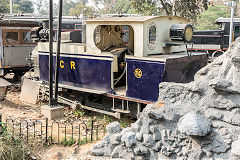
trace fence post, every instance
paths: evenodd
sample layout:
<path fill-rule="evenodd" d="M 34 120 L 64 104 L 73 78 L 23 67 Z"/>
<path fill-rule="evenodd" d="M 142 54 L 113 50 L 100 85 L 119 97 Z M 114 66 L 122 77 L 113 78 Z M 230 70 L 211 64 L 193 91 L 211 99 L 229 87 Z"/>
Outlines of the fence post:
<path fill-rule="evenodd" d="M 3 132 L 2 125 L 2 114 L 0 114 L 0 134 L 4 133 Z"/>
<path fill-rule="evenodd" d="M 48 118 L 46 118 L 46 144 L 48 140 L 47 134 L 48 130 Z"/>
<path fill-rule="evenodd" d="M 93 130 L 94 120 L 92 120 L 91 123 L 91 143 L 93 140 Z"/>
<path fill-rule="evenodd" d="M 27 143 L 28 141 L 28 120 L 27 122 Z"/>
<path fill-rule="evenodd" d="M 96 130 L 96 140 L 98 140 L 98 133 L 99 125 L 97 123 Z"/>

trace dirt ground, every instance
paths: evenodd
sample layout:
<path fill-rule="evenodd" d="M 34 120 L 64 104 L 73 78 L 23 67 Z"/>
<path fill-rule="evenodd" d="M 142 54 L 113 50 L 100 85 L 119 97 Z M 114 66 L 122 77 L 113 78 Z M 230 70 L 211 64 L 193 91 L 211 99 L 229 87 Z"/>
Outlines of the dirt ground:
<path fill-rule="evenodd" d="M 0 102 L 0 114 L 1 112 L 3 118 L 3 122 L 8 118 L 16 119 L 37 120 L 41 120 L 45 118 L 40 112 L 40 107 L 36 105 L 28 104 L 19 100 L 20 95 L 20 91 L 11 91 L 13 92 L 8 92 L 4 101 Z M 97 157 L 89 155 L 89 151 L 92 146 L 98 142 L 81 145 L 81 146 L 74 145 L 69 147 L 65 147 L 58 145 L 54 145 L 48 148 L 41 151 L 40 150 L 41 159 L 44 160 L 101 160 L 112 159 L 109 157 Z M 114 159 L 117 160 L 119 159 Z"/>

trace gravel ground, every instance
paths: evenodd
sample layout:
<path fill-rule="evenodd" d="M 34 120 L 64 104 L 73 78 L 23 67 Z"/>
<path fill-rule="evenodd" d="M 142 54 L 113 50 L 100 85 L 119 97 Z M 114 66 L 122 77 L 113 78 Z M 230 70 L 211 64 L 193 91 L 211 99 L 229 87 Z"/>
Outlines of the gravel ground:
<path fill-rule="evenodd" d="M 53 146 L 45 151 L 44 152 L 41 157 L 42 157 L 42 160 L 51 160 L 55 159 L 60 160 L 123 160 L 125 159 L 115 158 L 106 157 L 100 156 L 102 157 L 95 156 L 91 156 L 89 153 L 89 151 L 91 148 L 95 143 L 91 143 L 93 144 L 86 144 L 79 147 L 67 147 L 57 146 Z"/>
<path fill-rule="evenodd" d="M 0 113 L 1 113 L 3 117 L 3 121 L 5 121 L 5 119 L 10 117 L 14 119 L 18 119 L 37 120 L 44 119 L 40 112 L 40 107 L 36 105 L 33 105 L 22 102 L 19 99 L 20 92 L 11 92 L 9 93 L 8 93 L 5 100 L 1 102 L 0 103 Z M 96 141 L 95 143 L 87 144 L 78 147 L 76 146 L 66 147 L 54 145 L 45 150 L 40 151 L 39 154 L 42 160 L 123 160 L 121 159 L 113 159 L 109 157 L 102 157 L 90 156 L 89 151 L 93 145 L 97 143 Z"/>

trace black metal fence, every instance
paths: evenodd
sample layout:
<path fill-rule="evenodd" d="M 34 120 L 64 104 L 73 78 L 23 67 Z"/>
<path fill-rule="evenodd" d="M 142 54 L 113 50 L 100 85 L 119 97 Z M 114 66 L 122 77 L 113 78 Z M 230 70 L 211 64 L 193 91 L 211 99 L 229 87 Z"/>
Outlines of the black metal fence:
<path fill-rule="evenodd" d="M 68 145 L 77 144 L 79 145 L 91 142 L 98 140 L 104 136 L 105 136 L 105 126 L 102 124 L 93 120 L 70 123 L 66 123 L 53 121 L 54 122 L 49 122 L 47 118 L 43 120 L 27 121 L 29 120 L 21 120 L 8 118 L 5 122 L 0 122 L 0 126 L 2 130 L 7 130 L 8 133 L 12 132 L 10 133 L 17 135 L 28 142 L 30 138 L 39 138 L 43 141 L 49 144 L 57 144 Z M 1 114 L 0 116 L 0 120 L 1 120 Z"/>

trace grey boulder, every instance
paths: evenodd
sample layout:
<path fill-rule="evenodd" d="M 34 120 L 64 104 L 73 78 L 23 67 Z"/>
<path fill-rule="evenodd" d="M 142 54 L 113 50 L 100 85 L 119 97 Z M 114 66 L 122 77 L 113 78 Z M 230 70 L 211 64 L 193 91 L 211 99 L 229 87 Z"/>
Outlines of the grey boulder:
<path fill-rule="evenodd" d="M 209 120 L 199 113 L 197 112 L 189 112 L 180 119 L 177 125 L 179 132 L 186 135 L 193 136 L 203 136 L 207 135 L 210 131 L 211 127 L 211 124 Z"/>
<path fill-rule="evenodd" d="M 106 126 L 106 130 L 109 135 L 113 135 L 114 134 L 122 132 L 121 131 L 121 127 L 119 122 L 115 121 L 116 122 L 113 122 L 109 124 Z"/>

